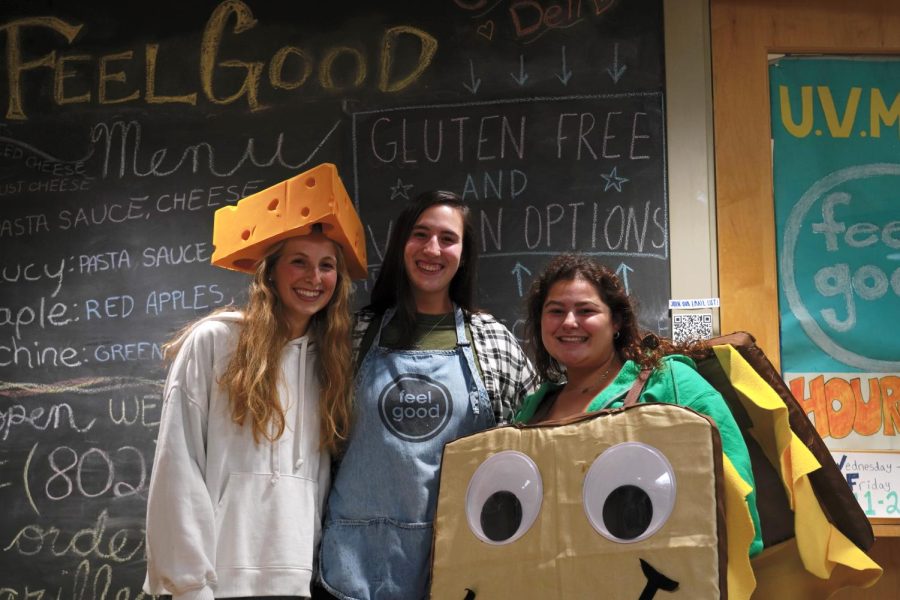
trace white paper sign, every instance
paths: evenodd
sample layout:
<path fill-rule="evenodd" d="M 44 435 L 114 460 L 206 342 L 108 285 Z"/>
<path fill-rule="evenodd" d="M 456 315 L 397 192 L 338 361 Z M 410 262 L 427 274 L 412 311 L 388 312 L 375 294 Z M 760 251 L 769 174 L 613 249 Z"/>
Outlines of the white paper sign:
<path fill-rule="evenodd" d="M 900 519 L 900 453 L 864 452 L 831 452 L 834 458 L 849 484 L 854 495 L 868 517 L 873 518 L 887 518 Z"/>
<path fill-rule="evenodd" d="M 686 310 L 716 308 L 720 307 L 720 301 L 718 297 L 712 298 L 690 299 L 669 299 L 669 309 Z"/>

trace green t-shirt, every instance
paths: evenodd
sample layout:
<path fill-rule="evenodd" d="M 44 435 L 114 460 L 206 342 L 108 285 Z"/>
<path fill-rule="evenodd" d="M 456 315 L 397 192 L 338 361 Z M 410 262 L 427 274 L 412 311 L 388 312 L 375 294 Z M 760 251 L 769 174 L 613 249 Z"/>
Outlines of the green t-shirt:
<path fill-rule="evenodd" d="M 456 347 L 456 333 L 454 313 L 435 314 L 416 313 L 416 323 L 412 346 L 403 348 L 399 344 L 401 330 L 394 319 L 384 326 L 380 342 L 382 347 L 397 350 L 413 349 L 418 350 L 449 350 Z M 360 346 L 357 369 L 371 346 L 382 316 L 376 316 L 367 329 Z M 469 324 L 465 322 L 465 336 L 471 345 L 479 375 L 483 376 L 482 370 L 474 344 Z"/>

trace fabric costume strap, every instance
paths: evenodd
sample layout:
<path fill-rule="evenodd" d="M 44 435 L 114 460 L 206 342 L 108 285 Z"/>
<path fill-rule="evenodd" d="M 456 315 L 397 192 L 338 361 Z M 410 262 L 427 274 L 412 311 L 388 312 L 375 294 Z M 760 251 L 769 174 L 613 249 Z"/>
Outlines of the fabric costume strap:
<path fill-rule="evenodd" d="M 636 404 L 647 383 L 652 371 L 651 369 L 642 369 L 629 390 L 623 403 L 623 407 L 627 407 Z"/>

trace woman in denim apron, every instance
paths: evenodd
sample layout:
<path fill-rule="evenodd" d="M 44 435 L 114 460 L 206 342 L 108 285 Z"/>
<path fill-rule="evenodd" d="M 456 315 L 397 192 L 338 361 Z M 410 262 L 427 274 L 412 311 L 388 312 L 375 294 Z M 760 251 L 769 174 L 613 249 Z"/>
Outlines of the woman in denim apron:
<path fill-rule="evenodd" d="M 430 191 L 406 207 L 395 224 L 369 306 L 359 314 L 354 341 L 357 368 L 354 424 L 336 473 L 327 507 L 320 556 L 323 597 L 365 600 L 373 599 L 416 600 L 427 596 L 433 520 L 442 449 L 446 442 L 508 420 L 534 384 L 534 371 L 510 332 L 490 315 L 473 311 L 477 250 L 467 207 L 454 193 Z"/>

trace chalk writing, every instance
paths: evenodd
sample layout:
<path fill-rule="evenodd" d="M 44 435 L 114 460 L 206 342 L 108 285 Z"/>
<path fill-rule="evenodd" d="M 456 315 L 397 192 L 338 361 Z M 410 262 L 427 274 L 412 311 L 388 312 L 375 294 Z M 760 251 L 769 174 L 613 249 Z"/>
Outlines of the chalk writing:
<path fill-rule="evenodd" d="M 0 588 L 0 600 L 60 600 L 64 597 L 68 600 L 126 600 L 142 600 L 146 598 L 156 598 L 156 596 L 146 596 L 139 587 L 125 586 L 118 589 L 115 594 L 111 594 L 113 570 L 111 565 L 103 564 L 92 575 L 91 564 L 88 559 L 84 559 L 79 562 L 72 575 L 71 585 L 59 586 L 54 589 L 46 587 L 46 583 L 42 582 L 34 586 L 26 585 L 16 588 L 6 586 Z M 63 589 L 71 592 L 72 596 L 63 596 Z M 62 575 L 68 575 L 69 571 L 63 571 Z"/>
<path fill-rule="evenodd" d="M 154 290 L 148 292 L 145 299 L 137 303 L 133 294 L 118 294 L 100 298 L 86 299 L 83 305 L 85 320 L 127 319 L 135 314 L 135 307 L 143 308 L 142 314 L 157 316 L 166 313 L 188 310 L 195 311 L 205 310 L 226 304 L 226 297 L 219 284 L 198 284 L 186 289 Z M 172 256 L 163 250 L 160 255 L 153 251 L 150 259 L 152 263 L 145 262 L 145 266 L 160 266 L 164 260 L 172 260 Z M 168 263 L 175 265 L 202 262 L 195 259 L 187 260 L 182 256 L 177 256 L 180 262 Z"/>
<path fill-rule="evenodd" d="M 176 246 L 155 246 L 145 248 L 142 252 L 141 267 L 154 268 L 161 266 L 168 266 L 197 263 L 209 263 L 212 252 L 211 244 L 207 242 L 195 242 Z"/>
<path fill-rule="evenodd" d="M 128 398 L 121 398 L 117 400 L 109 398 L 108 405 L 110 421 L 116 425 L 129 426 L 138 423 L 147 428 L 153 428 L 158 426 L 160 422 L 160 415 L 162 404 L 161 394 L 144 394 L 140 396 L 134 394 Z"/>
<path fill-rule="evenodd" d="M 573 72 L 567 67 L 566 54 L 566 47 L 564 44 L 561 48 L 561 68 L 560 72 L 555 74 L 556 76 L 564 86 L 567 86 L 569 82 L 573 75 Z"/>
<path fill-rule="evenodd" d="M 131 261 L 130 252 L 126 249 L 117 250 L 92 254 L 82 254 L 72 258 L 77 261 L 79 274 L 91 274 L 122 269 L 131 269 Z"/>
<path fill-rule="evenodd" d="M 218 284 L 200 284 L 187 289 L 156 290 L 149 293 L 146 299 L 145 308 L 145 314 L 158 315 L 167 312 L 186 310 L 205 310 L 210 308 L 227 304 L 226 297 Z"/>
<path fill-rule="evenodd" d="M 65 425 L 69 429 L 78 433 L 84 433 L 91 430 L 97 419 L 91 419 L 80 424 L 76 418 L 75 411 L 69 403 L 61 403 L 52 405 L 48 408 L 40 406 L 16 404 L 10 405 L 4 410 L 0 408 L 0 439 L 6 440 L 13 431 L 21 426 L 36 431 L 56 430 Z"/>
<path fill-rule="evenodd" d="M 240 199 L 262 189 L 264 181 L 256 179 L 240 185 L 236 184 L 225 186 L 212 186 L 208 188 L 194 188 L 187 192 L 172 192 L 162 194 L 155 199 L 155 210 L 160 213 L 180 213 L 207 210 L 229 204 L 234 204 Z"/>
<path fill-rule="evenodd" d="M 42 383 L 18 381 L 16 382 L 0 381 L 0 397 L 26 397 L 38 395 L 69 394 L 80 395 L 90 395 L 114 391 L 120 391 L 142 387 L 162 388 L 163 381 L 139 377 L 114 376 L 112 377 L 83 377 L 50 383 Z"/>
<path fill-rule="evenodd" d="M 900 297 L 900 267 L 894 269 L 890 276 L 879 266 L 871 264 L 862 265 L 852 273 L 848 263 L 838 263 L 819 269 L 814 276 L 816 290 L 825 297 L 841 296 L 844 304 L 840 313 L 846 315 L 843 319 L 835 309 L 823 309 L 821 313 L 826 323 L 835 331 L 843 332 L 852 329 L 856 323 L 856 308 L 855 297 L 865 300 L 879 300 L 891 289 L 896 296 Z M 900 220 L 891 221 L 883 227 L 871 222 L 859 222 L 848 225 L 835 217 L 835 205 L 851 205 L 852 196 L 845 193 L 831 193 L 822 200 L 822 221 L 811 224 L 812 231 L 823 236 L 827 253 L 840 251 L 840 241 L 844 242 L 847 248 L 858 249 L 881 243 L 888 249 L 900 249 Z"/>
<path fill-rule="evenodd" d="M 635 270 L 624 262 L 622 262 L 616 267 L 615 273 L 620 279 L 622 283 L 625 290 L 626 294 L 630 293 L 629 278 L 629 274 Z"/>
<path fill-rule="evenodd" d="M 615 84 L 618 84 L 623 75 L 627 69 L 627 65 L 619 63 L 619 44 L 616 42 L 613 46 L 613 57 L 612 64 L 606 68 L 606 71 Z"/>
<path fill-rule="evenodd" d="M 461 195 L 464 200 L 501 200 L 505 199 L 514 200 L 526 191 L 528 180 L 526 173 L 518 169 L 500 170 L 493 172 L 485 171 L 481 173 L 466 173 Z"/>
<path fill-rule="evenodd" d="M 621 111 L 608 111 L 602 118 L 603 125 L 602 129 L 597 128 L 598 118 L 594 113 L 562 113 L 558 115 L 556 143 L 558 159 L 577 160 L 588 158 L 593 160 L 621 158 L 625 157 L 631 160 L 646 160 L 650 158 L 641 140 L 649 140 L 650 136 L 646 132 L 646 113 L 636 110 L 627 115 Z M 622 120 L 628 126 L 629 135 L 614 134 L 615 129 L 620 129 Z"/>
<path fill-rule="evenodd" d="M 14 218 L 6 218 L 0 219 L 0 238 L 5 237 L 18 237 L 34 235 L 39 232 L 50 232 L 47 216 L 41 213 Z"/>
<path fill-rule="evenodd" d="M 533 43 L 550 32 L 569 29 L 590 18 L 598 17 L 616 5 L 619 0 L 567 0 L 563 1 L 541 0 L 453 0 L 456 6 L 466 12 L 477 21 L 475 29 L 477 34 L 489 40 L 494 39 L 497 26 L 494 20 L 502 18 L 509 26 L 511 37 L 526 45 Z M 504 10 L 504 14 L 497 14 L 493 18 L 482 20 L 500 10 Z"/>
<path fill-rule="evenodd" d="M 49 326 L 54 327 L 61 327 L 69 324 L 75 319 L 66 317 L 69 307 L 68 305 L 60 302 L 49 303 L 43 295 L 37 302 L 36 306 L 8 307 L 0 306 L 0 328 L 7 326 L 13 326 L 15 338 L 21 339 L 21 328 L 36 323 L 40 329 L 45 329 Z"/>
<path fill-rule="evenodd" d="M 93 360 L 100 363 L 115 362 L 156 361 L 162 361 L 163 357 L 162 350 L 160 344 L 155 342 L 141 341 L 134 342 L 103 344 L 96 346 L 92 354 Z"/>
<path fill-rule="evenodd" d="M 473 95 L 477 94 L 478 90 L 481 85 L 481 79 L 476 77 L 475 72 L 474 61 L 470 58 L 468 62 L 469 68 L 469 80 L 462 83 L 463 87 L 470 91 Z"/>
<path fill-rule="evenodd" d="M 56 286 L 50 295 L 51 299 L 57 296 L 62 286 L 66 263 L 65 259 L 60 259 L 58 267 L 56 261 L 40 263 L 31 262 L 12 265 L 3 265 L 0 269 L 0 285 L 7 283 L 16 284 L 27 282 L 38 282 L 47 279 L 55 282 Z"/>
<path fill-rule="evenodd" d="M 211 243 L 204 242 L 191 242 L 177 245 L 149 246 L 144 248 L 138 252 L 138 258 L 133 262 L 130 250 L 125 248 L 116 250 L 92 254 L 83 254 L 73 257 L 73 262 L 78 263 L 78 274 L 88 275 L 110 271 L 125 270 L 135 267 L 152 268 L 202 263 L 209 263 L 212 252 Z"/>
<path fill-rule="evenodd" d="M 425 118 L 421 124 L 404 118 L 395 121 L 390 117 L 381 117 L 375 120 L 370 129 L 369 136 L 371 155 L 384 164 L 398 163 L 415 164 L 421 162 L 439 163 L 446 150 L 448 158 L 461 163 L 469 159 L 481 161 L 506 158 L 508 153 L 524 160 L 524 143 L 527 120 L 523 116 L 516 122 L 504 115 L 494 114 L 474 119 L 467 115 L 431 120 Z"/>
<path fill-rule="evenodd" d="M 61 446 L 52 450 L 47 457 L 48 466 L 52 472 L 44 484 L 43 489 L 48 500 L 55 501 L 64 500 L 74 493 L 78 496 L 86 498 L 94 498 L 106 495 L 111 491 L 115 499 L 138 494 L 145 490 L 148 482 L 148 469 L 142 452 L 134 446 L 126 446 L 120 447 L 111 452 L 94 447 L 80 453 L 68 446 Z M 129 467 L 136 464 L 139 466 L 137 478 L 133 481 L 120 480 L 117 475 L 117 465 Z"/>
<path fill-rule="evenodd" d="M 516 285 L 519 297 L 523 297 L 523 275 L 532 275 L 531 271 L 526 268 L 525 266 L 518 262 L 517 262 L 515 266 L 512 271 L 516 281 Z"/>
<path fill-rule="evenodd" d="M 9 337 L 8 344 L 5 338 L 0 339 L 0 367 L 13 366 L 21 368 L 60 367 L 75 368 L 82 365 L 78 352 L 74 347 L 66 345 L 46 345 L 34 340 L 30 345 L 25 341 L 19 339 L 14 335 Z"/>
<path fill-rule="evenodd" d="M 216 163 L 216 149 L 208 142 L 199 142 L 183 149 L 180 154 L 173 153 L 176 157 L 174 161 L 165 162 L 171 151 L 167 148 L 152 150 L 149 160 L 144 158 L 145 149 L 142 144 L 142 125 L 136 121 L 115 121 L 111 124 L 99 123 L 92 128 L 91 143 L 100 144 L 101 173 L 103 178 L 113 175 L 119 178 L 128 176 L 143 177 L 151 176 L 164 177 L 180 172 L 184 166 L 188 164 L 190 173 L 206 172 L 217 177 L 229 177 L 246 165 L 265 167 L 275 164 L 295 171 L 310 163 L 339 126 L 340 121 L 334 123 L 321 140 L 305 158 L 293 163 L 284 158 L 284 133 L 277 133 L 274 150 L 268 159 L 262 160 L 256 157 L 256 143 L 254 137 L 247 140 L 243 154 L 234 164 L 224 170 Z M 139 159 L 148 163 L 139 165 Z"/>
<path fill-rule="evenodd" d="M 61 531 L 55 526 L 45 527 L 39 524 L 30 524 L 20 529 L 2 550 L 13 551 L 23 556 L 38 556 L 45 552 L 55 557 L 72 556 L 83 558 L 91 557 L 118 563 L 125 563 L 137 557 L 143 551 L 145 534 L 143 527 L 137 530 L 119 525 L 120 528 L 111 533 L 107 529 L 109 514 L 108 509 L 103 509 L 96 518 L 93 524 L 74 533 L 68 540 L 64 539 Z"/>
<path fill-rule="evenodd" d="M 168 78 L 160 72 L 160 43 L 146 43 L 142 50 L 130 49 L 100 56 L 70 52 L 58 56 L 55 49 L 37 60 L 24 60 L 24 56 L 39 52 L 27 46 L 36 37 L 34 29 L 59 34 L 71 46 L 79 36 L 88 38 L 91 28 L 52 17 L 38 17 L 13 20 L 0 26 L 0 31 L 6 34 L 6 66 L 9 76 L 7 119 L 26 120 L 26 93 L 21 75 L 36 69 L 49 69 L 52 73 L 53 102 L 58 106 L 77 104 L 120 104 L 141 101 L 149 105 L 170 104 L 196 106 L 200 97 L 214 105 L 229 105 L 241 101 L 254 111 L 263 107 L 259 99 L 261 87 L 265 81 L 272 90 L 292 90 L 305 85 L 314 69 L 319 74 L 315 79 L 324 90 L 341 90 L 344 74 L 336 66 L 338 56 L 351 56 L 356 70 L 347 87 L 359 88 L 368 80 L 368 57 L 351 46 L 335 45 L 324 50 L 322 60 L 315 66 L 310 52 L 289 44 L 276 51 L 268 63 L 221 57 L 223 42 L 241 36 L 251 36 L 257 23 L 249 7 L 239 0 L 220 3 L 208 18 L 197 46 L 200 53 L 197 77 L 193 87 L 172 95 L 157 94 L 157 89 L 164 86 L 157 82 Z M 437 50 L 438 42 L 433 36 L 416 27 L 401 25 L 385 29 L 380 38 L 376 87 L 383 93 L 396 93 L 412 85 L 429 66 Z M 418 59 L 406 72 L 398 73 L 396 55 L 399 39 L 411 37 L 420 43 Z M 216 84 L 223 70 L 241 69 L 244 75 L 237 90 L 227 95 Z M 123 64 L 139 60 L 142 55 L 145 66 L 144 78 L 129 82 Z M 284 67 L 290 59 L 302 65 L 299 78 Z M 71 90 L 79 83 L 78 89 L 85 89 L 92 78 L 97 87 L 75 95 Z M 89 73 L 100 73 L 95 79 Z"/>
<path fill-rule="evenodd" d="M 134 298 L 130 295 L 126 294 L 124 295 L 110 296 L 103 299 L 87 299 L 84 303 L 85 314 L 86 320 L 110 318 L 126 318 L 133 312 L 134 306 Z"/>
<path fill-rule="evenodd" d="M 25 193 L 65 193 L 91 190 L 93 179 L 88 177 L 82 178 L 72 178 L 64 177 L 62 178 L 52 178 L 29 181 L 25 180 L 18 180 L 14 182 L 8 182 L 0 185 L 0 196 L 5 195 L 13 195 Z"/>
<path fill-rule="evenodd" d="M 76 230 L 80 228 L 102 225 L 106 223 L 115 224 L 141 219 L 146 219 L 148 215 L 144 203 L 147 197 L 134 197 L 125 202 L 111 202 L 85 208 L 78 208 L 74 210 L 64 209 L 59 212 L 57 227 L 64 231 L 71 229 Z"/>
<path fill-rule="evenodd" d="M 866 336 L 852 336 L 849 340 L 839 335 L 859 327 L 859 318 L 865 314 L 874 319 L 881 314 L 892 314 L 891 306 L 896 306 L 900 297 L 900 268 L 892 268 L 884 257 L 900 246 L 900 221 L 885 219 L 885 223 L 866 222 L 848 223 L 836 214 L 839 208 L 848 206 L 857 199 L 841 187 L 857 181 L 900 177 L 900 164 L 868 164 L 845 168 L 825 176 L 810 187 L 793 207 L 784 227 L 783 247 L 780 259 L 784 292 L 792 312 L 811 340 L 823 351 L 840 362 L 870 372 L 894 372 L 900 369 L 900 363 L 895 356 L 880 356 L 881 345 L 867 343 Z M 803 274 L 797 268 L 798 252 L 804 245 L 800 236 L 810 244 L 816 239 L 821 242 L 824 252 L 811 254 L 811 258 L 827 264 L 804 264 Z M 886 204 L 871 198 L 862 200 L 873 214 L 887 216 Z M 887 251 L 877 263 L 864 249 L 883 245 Z M 868 303 L 865 311 L 857 310 L 857 299 Z M 878 302 L 885 307 L 884 312 L 875 308 Z"/>

